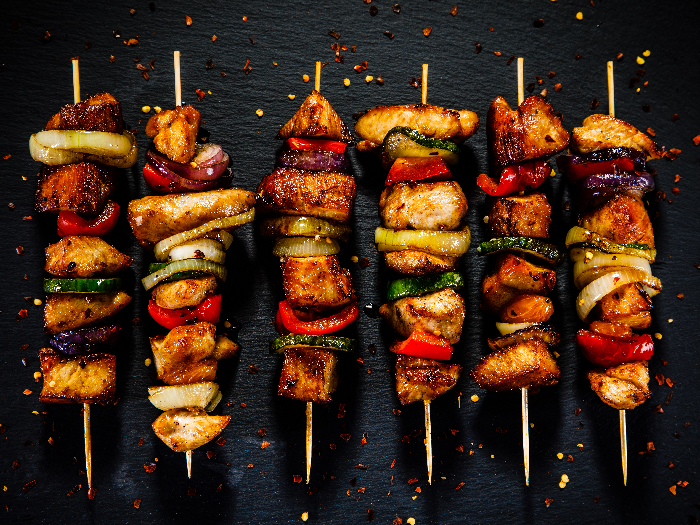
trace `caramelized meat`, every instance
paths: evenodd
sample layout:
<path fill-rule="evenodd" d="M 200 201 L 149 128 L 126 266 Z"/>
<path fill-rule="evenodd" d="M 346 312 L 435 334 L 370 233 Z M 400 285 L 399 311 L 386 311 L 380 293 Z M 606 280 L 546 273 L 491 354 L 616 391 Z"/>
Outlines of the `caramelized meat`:
<path fill-rule="evenodd" d="M 332 256 L 322 256 L 298 258 L 291 257 L 282 259 L 281 264 L 284 291 L 287 301 L 293 308 L 308 309 L 321 312 L 322 311 L 346 306 L 357 299 L 352 284 L 352 280 L 349 270 L 342 268 L 339 263 L 336 255 Z"/>
<path fill-rule="evenodd" d="M 87 98 L 79 103 L 65 106 L 46 123 L 45 130 L 79 130 L 108 132 L 121 134 L 123 130 L 122 114 L 120 104 L 111 94 L 104 92 Z"/>
<path fill-rule="evenodd" d="M 220 434 L 230 421 L 230 416 L 219 416 L 209 415 L 206 411 L 196 408 L 179 408 L 163 412 L 152 424 L 153 432 L 170 448 L 176 452 L 186 452 L 197 448 L 207 443 Z"/>
<path fill-rule="evenodd" d="M 152 137 L 155 148 L 174 162 L 183 163 L 189 162 L 195 155 L 195 144 L 201 120 L 201 115 L 192 105 L 183 105 L 171 110 L 166 110 L 152 116 L 147 123 L 145 130 L 147 136 Z"/>
<path fill-rule="evenodd" d="M 471 377 L 480 387 L 490 391 L 504 391 L 514 389 L 527 388 L 535 392 L 542 386 L 555 385 L 560 377 L 560 369 L 545 343 L 538 338 L 531 338 L 497 350 L 484 357 L 471 371 Z"/>
<path fill-rule="evenodd" d="M 44 329 L 49 334 L 56 334 L 65 330 L 71 330 L 95 325 L 106 319 L 115 315 L 131 302 L 131 297 L 122 291 L 107 293 L 59 293 L 47 295 L 44 312 Z"/>
<path fill-rule="evenodd" d="M 158 306 L 168 309 L 177 309 L 197 306 L 209 296 L 213 294 L 218 286 L 215 277 L 211 276 L 206 277 L 178 280 L 173 282 L 160 284 L 152 290 L 152 298 Z"/>
<path fill-rule="evenodd" d="M 482 283 L 482 306 L 486 311 L 495 314 L 507 303 L 518 295 L 529 294 L 545 295 L 550 293 L 554 288 L 556 281 L 556 272 L 548 268 L 534 264 L 522 258 L 512 254 L 504 254 L 497 257 L 495 270 L 486 276 Z"/>
<path fill-rule="evenodd" d="M 344 223 L 349 221 L 356 193 L 355 179 L 352 175 L 335 172 L 320 172 L 287 168 L 277 168 L 270 174 L 264 177 L 257 189 L 257 208 L 260 212 L 289 215 L 307 215 Z"/>
<path fill-rule="evenodd" d="M 453 271 L 457 269 L 459 258 L 455 257 L 430 254 L 415 250 L 399 250 L 401 251 L 384 252 L 384 259 L 386 266 L 390 269 L 402 274 L 413 276 L 417 276 L 448 271 Z"/>
<path fill-rule="evenodd" d="M 465 307 L 463 298 L 452 289 L 445 289 L 419 297 L 407 297 L 382 305 L 379 310 L 380 316 L 391 325 L 394 330 L 404 338 L 408 338 L 414 330 L 420 330 L 444 337 L 452 344 L 457 343 L 461 336 L 463 323 L 465 316 Z"/>
<path fill-rule="evenodd" d="M 97 275 L 103 277 L 115 275 L 125 269 L 132 263 L 132 259 L 114 248 L 99 237 L 81 236 L 69 236 L 63 238 L 57 243 L 49 245 L 45 250 L 46 261 L 45 271 L 58 277 L 85 278 Z"/>
<path fill-rule="evenodd" d="M 549 238 L 549 227 L 551 220 L 551 207 L 543 193 L 534 193 L 528 195 L 493 198 L 489 215 L 489 224 L 492 237 L 524 237 Z"/>
<path fill-rule="evenodd" d="M 583 121 L 583 126 L 573 129 L 571 144 L 571 152 L 583 154 L 598 150 L 616 147 L 623 147 L 632 148 L 644 153 L 651 158 L 660 158 L 664 154 L 649 137 L 630 124 L 610 116 L 601 114 L 596 114 L 588 117 Z"/>
<path fill-rule="evenodd" d="M 559 345 L 560 341 L 560 337 L 558 333 L 548 325 L 536 325 L 496 338 L 489 338 L 487 342 L 490 349 L 494 351 L 504 349 L 517 343 L 525 342 L 535 338 L 540 340 L 545 343 L 548 347 L 555 347 Z"/>
<path fill-rule="evenodd" d="M 616 243 L 624 244 L 631 243 L 647 244 L 650 248 L 654 248 L 654 235 L 651 222 L 644 204 L 638 197 L 622 194 L 617 194 L 608 201 L 595 209 L 582 215 L 579 220 L 579 225 L 596 233 Z"/>
<path fill-rule="evenodd" d="M 354 141 L 348 129 L 328 101 L 317 91 L 313 90 L 308 96 L 294 115 L 278 132 L 277 138 L 285 140 L 291 137 L 324 138 L 349 143 Z"/>
<path fill-rule="evenodd" d="M 173 195 L 149 196 L 129 201 L 127 217 L 134 235 L 143 247 L 152 247 L 155 243 L 172 235 L 195 228 L 215 219 L 237 215 L 249 210 L 255 205 L 255 195 L 251 192 L 236 188 L 228 188 L 196 193 L 189 193 Z"/>
<path fill-rule="evenodd" d="M 454 387 L 457 383 L 462 371 L 462 365 L 400 354 L 396 361 L 396 388 L 399 399 L 402 405 L 406 405 L 416 401 L 431 401 Z"/>
<path fill-rule="evenodd" d="M 603 297 L 595 308 L 592 317 L 600 320 L 624 324 L 636 329 L 645 329 L 649 327 L 651 323 L 651 314 L 652 302 L 641 286 L 636 283 L 630 283 L 620 287 Z"/>
<path fill-rule="evenodd" d="M 39 176 L 38 187 L 35 196 L 35 209 L 39 212 L 49 212 L 72 211 L 86 215 L 97 215 L 103 210 L 110 195 L 116 187 L 116 172 L 114 168 L 89 162 L 78 163 L 52 166 L 42 165 Z"/>
<path fill-rule="evenodd" d="M 183 384 L 214 380 L 218 361 L 227 358 L 232 357 L 237 353 L 239 346 L 224 336 L 215 334 L 216 326 L 206 322 L 200 322 L 195 324 L 183 325 L 172 329 L 167 335 L 149 338 L 158 377 L 168 385 Z"/>
<path fill-rule="evenodd" d="M 553 305 L 551 299 L 542 295 L 524 294 L 516 297 L 511 300 L 502 307 L 499 313 L 499 321 L 506 323 L 523 323 L 527 322 L 534 323 L 539 323 L 546 322 L 553 315 L 554 311 Z"/>
<path fill-rule="evenodd" d="M 381 194 L 379 204 L 379 211 L 384 227 L 396 230 L 414 229 L 427 230 L 453 230 L 458 228 L 468 209 L 467 200 L 459 184 L 453 181 L 427 183 L 399 183 L 386 187 Z"/>
<path fill-rule="evenodd" d="M 331 401 L 331 395 L 337 388 L 337 356 L 335 352 L 314 348 L 293 348 L 284 351 L 284 360 L 278 386 L 278 395 L 308 402 L 326 403 Z"/>
<path fill-rule="evenodd" d="M 539 96 L 530 96 L 515 110 L 511 109 L 504 97 L 499 96 L 492 102 L 487 115 L 487 127 L 488 141 L 491 145 L 494 160 L 500 166 L 504 166 L 541 157 L 547 157 L 565 149 L 569 142 L 569 134 L 562 125 L 561 118 L 557 116 L 552 106 L 543 98 Z"/>
<path fill-rule="evenodd" d="M 476 113 L 468 110 L 459 111 L 431 105 L 416 104 L 416 105 L 382 106 L 369 110 L 356 121 L 355 132 L 364 140 L 356 146 L 360 150 L 369 150 L 381 146 L 388 131 L 397 126 L 405 126 L 415 129 L 427 137 L 438 139 L 448 139 L 458 143 L 463 141 L 475 133 L 478 129 L 479 121 Z"/>
<path fill-rule="evenodd" d="M 95 353 L 79 356 L 66 356 L 51 349 L 45 348 L 39 352 L 41 370 L 44 380 L 43 386 L 39 398 L 41 402 L 50 403 L 98 403 L 104 405 L 113 403 L 116 389 L 116 356 L 108 353 Z"/>
<path fill-rule="evenodd" d="M 590 330 L 599 334 L 617 337 L 628 338 L 635 335 L 630 326 L 616 322 L 598 321 L 593 321 L 589 327 Z"/>
<path fill-rule="evenodd" d="M 588 372 L 587 376 L 591 384 L 591 388 L 600 398 L 603 402 L 616 409 L 621 410 L 632 409 L 646 401 L 651 395 L 648 385 L 649 381 L 648 361 L 633 361 L 605 369 L 595 369 Z"/>

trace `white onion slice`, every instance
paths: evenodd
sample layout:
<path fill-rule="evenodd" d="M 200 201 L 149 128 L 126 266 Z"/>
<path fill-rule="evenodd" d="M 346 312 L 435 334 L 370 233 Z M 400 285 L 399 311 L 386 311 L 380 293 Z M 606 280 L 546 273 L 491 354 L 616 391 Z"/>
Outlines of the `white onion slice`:
<path fill-rule="evenodd" d="M 145 290 L 149 290 L 160 282 L 177 273 L 189 271 L 199 271 L 211 274 L 215 276 L 222 281 L 226 281 L 227 271 L 225 266 L 202 259 L 186 259 L 184 260 L 174 261 L 163 268 L 152 273 L 143 278 L 142 281 Z"/>
<path fill-rule="evenodd" d="M 177 246 L 171 249 L 168 255 L 168 259 L 172 261 L 194 258 L 210 260 L 221 265 L 225 262 L 226 254 L 223 250 L 223 245 L 217 241 L 212 239 L 197 239 Z"/>
<path fill-rule="evenodd" d="M 379 251 L 397 251 L 409 249 L 422 251 L 436 255 L 458 257 L 466 253 L 470 245 L 471 239 L 470 231 L 468 227 L 458 231 L 407 230 L 395 230 L 378 227 L 375 231 L 375 242 Z"/>
<path fill-rule="evenodd" d="M 651 276 L 651 268 L 648 260 L 640 257 L 624 254 L 608 254 L 593 250 L 586 250 L 580 259 L 578 255 L 573 269 L 574 283 L 579 290 L 583 289 L 588 284 L 603 275 L 610 272 L 627 268 L 637 270 Z"/>
<path fill-rule="evenodd" d="M 530 322 L 518 323 L 510 323 L 496 322 L 496 327 L 499 332 L 502 336 L 508 335 L 517 331 L 536 325 L 537 323 Z"/>
<path fill-rule="evenodd" d="M 148 387 L 149 401 L 157 408 L 164 411 L 179 408 L 193 407 L 203 409 L 208 408 L 212 401 L 221 395 L 218 384 L 211 382 L 196 383 L 181 385 Z"/>
<path fill-rule="evenodd" d="M 288 238 L 281 238 L 277 239 L 273 248 L 273 254 L 278 257 L 305 257 L 334 255 L 340 252 L 340 244 L 334 239 L 328 238 L 317 239 L 305 237 L 292 237 Z"/>
<path fill-rule="evenodd" d="M 120 156 L 85 153 L 67 149 L 57 149 L 41 145 L 37 140 L 35 134 L 31 135 L 29 143 L 30 154 L 34 160 L 49 165 L 60 165 L 85 161 L 94 162 L 98 162 L 103 164 L 120 168 L 127 168 L 133 166 L 136 162 L 138 158 L 138 147 L 135 138 L 131 132 L 124 131 L 123 135 L 129 140 L 131 145 L 129 151 L 124 155 Z"/>
<path fill-rule="evenodd" d="M 89 154 L 122 157 L 126 156 L 132 148 L 132 142 L 127 135 L 107 132 L 78 130 L 49 130 L 35 133 L 35 139 L 41 146 L 54 149 L 65 150 Z"/>

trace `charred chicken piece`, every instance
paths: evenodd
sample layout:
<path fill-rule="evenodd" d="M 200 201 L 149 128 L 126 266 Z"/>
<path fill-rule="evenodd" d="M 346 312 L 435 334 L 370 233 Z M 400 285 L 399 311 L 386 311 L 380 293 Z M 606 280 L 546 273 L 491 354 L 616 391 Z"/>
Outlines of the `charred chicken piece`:
<path fill-rule="evenodd" d="M 357 144 L 357 149 L 361 151 L 367 151 L 381 146 L 388 131 L 397 126 L 406 126 L 414 129 L 428 137 L 438 139 L 446 139 L 459 143 L 471 136 L 478 130 L 479 120 L 475 112 L 467 110 L 460 111 L 424 104 L 415 105 L 381 106 L 369 110 L 356 121 L 355 131 L 363 140 Z"/>
<path fill-rule="evenodd" d="M 98 403 L 104 405 L 113 403 L 116 389 L 116 356 L 108 353 L 95 353 L 79 356 L 66 356 L 49 348 L 43 348 L 39 353 L 41 370 L 44 380 L 43 386 L 40 395 L 40 402 L 49 403 Z"/>
<path fill-rule="evenodd" d="M 579 220 L 579 225 L 596 233 L 616 243 L 625 244 L 632 243 L 647 244 L 650 248 L 654 248 L 654 234 L 651 222 L 644 204 L 638 197 L 622 194 L 617 194 L 604 204 L 593 210 L 582 215 Z"/>
<path fill-rule="evenodd" d="M 281 265 L 284 291 L 287 301 L 292 308 L 305 309 L 321 312 L 346 306 L 357 299 L 352 284 L 352 278 L 349 270 L 341 267 L 336 255 L 299 258 L 293 257 L 282 258 Z"/>
<path fill-rule="evenodd" d="M 537 338 L 531 338 L 497 350 L 486 356 L 471 370 L 471 378 L 482 388 L 496 392 L 523 388 L 527 388 L 534 393 L 538 391 L 540 387 L 557 384 L 560 374 L 560 370 L 555 360 L 544 341 Z"/>
<path fill-rule="evenodd" d="M 285 351 L 283 364 L 278 387 L 278 395 L 308 402 L 326 403 L 331 401 L 331 395 L 336 389 L 338 380 L 337 375 L 337 364 L 338 358 L 335 352 L 314 348 L 293 348 Z"/>
<path fill-rule="evenodd" d="M 280 130 L 277 135 L 278 139 L 285 140 L 291 137 L 324 138 L 347 143 L 354 142 L 351 133 L 328 101 L 317 91 L 313 90 L 308 96 L 294 115 Z"/>
<path fill-rule="evenodd" d="M 183 163 L 189 162 L 195 155 L 195 144 L 201 121 L 201 114 L 192 105 L 183 105 L 171 110 L 162 111 L 149 119 L 145 129 L 146 135 L 153 138 L 153 143 L 157 150 L 165 155 L 174 162 Z"/>
<path fill-rule="evenodd" d="M 420 330 L 446 338 L 452 344 L 457 343 L 461 336 L 463 323 L 465 316 L 465 307 L 463 298 L 452 289 L 448 288 L 419 297 L 407 297 L 382 305 L 379 310 L 380 315 L 401 337 L 408 338 L 414 330 Z"/>
<path fill-rule="evenodd" d="M 528 294 L 546 295 L 553 290 L 556 282 L 556 272 L 546 267 L 537 265 L 513 254 L 505 254 L 498 256 L 494 271 L 486 276 L 481 286 L 482 298 L 482 307 L 490 313 L 497 314 L 504 305 L 519 295 Z"/>
<path fill-rule="evenodd" d="M 88 236 L 69 236 L 62 238 L 59 242 L 49 245 L 45 250 L 46 261 L 45 271 L 58 277 L 85 278 L 95 276 L 105 277 L 114 275 L 122 271 L 132 263 L 132 259 L 119 251 L 100 238 Z"/>
<path fill-rule="evenodd" d="M 351 175 L 337 172 L 300 170 L 293 168 L 277 168 L 270 174 L 264 177 L 257 189 L 257 210 L 264 213 L 291 215 L 306 215 L 334 221 L 344 223 L 349 221 L 356 193 L 355 178 Z"/>
<path fill-rule="evenodd" d="M 79 103 L 65 106 L 48 121 L 44 130 L 79 130 L 109 132 L 121 134 L 123 130 L 122 114 L 120 104 L 111 94 L 104 92 L 87 98 Z"/>
<path fill-rule="evenodd" d="M 548 347 L 555 347 L 559 345 L 560 341 L 560 336 L 553 328 L 548 325 L 536 325 L 496 338 L 491 338 L 487 340 L 489 348 L 494 351 L 504 349 L 515 344 L 528 341 L 532 339 L 538 339 L 545 343 Z"/>
<path fill-rule="evenodd" d="M 626 122 L 607 115 L 596 114 L 588 116 L 583 122 L 583 126 L 574 128 L 571 143 L 571 152 L 583 154 L 598 150 L 616 147 L 625 147 L 634 149 L 644 153 L 650 158 L 661 158 L 663 153 L 649 137 L 630 124 Z"/>
<path fill-rule="evenodd" d="M 44 329 L 49 334 L 56 334 L 65 330 L 71 330 L 95 325 L 106 319 L 115 315 L 130 303 L 131 297 L 123 291 L 105 293 L 56 293 L 47 295 L 44 312 Z"/>
<path fill-rule="evenodd" d="M 215 277 L 211 276 L 206 277 L 178 280 L 173 282 L 160 284 L 152 290 L 152 298 L 158 306 L 168 309 L 177 309 L 197 306 L 209 296 L 213 294 L 218 286 Z"/>
<path fill-rule="evenodd" d="M 384 227 L 396 230 L 414 229 L 427 230 L 453 230 L 458 228 L 468 209 L 467 200 L 459 184 L 453 181 L 427 183 L 398 183 L 385 188 L 380 196 L 379 211 Z"/>
<path fill-rule="evenodd" d="M 547 100 L 539 96 L 529 96 L 516 110 L 512 110 L 505 98 L 499 96 L 492 102 L 487 115 L 487 126 L 488 142 L 491 146 L 494 159 L 497 165 L 503 167 L 516 163 L 541 157 L 547 157 L 565 149 L 569 143 L 569 134 L 562 125 L 561 120 Z"/>
<path fill-rule="evenodd" d="M 652 301 L 640 285 L 636 283 L 629 283 L 618 288 L 603 297 L 595 307 L 592 317 L 604 321 L 617 323 L 621 323 L 635 329 L 645 329 L 649 327 L 651 323 L 651 317 Z"/>
<path fill-rule="evenodd" d="M 384 260 L 387 267 L 392 270 L 398 273 L 413 276 L 417 276 L 456 270 L 458 264 L 459 258 L 455 257 L 430 254 L 415 250 L 399 250 L 401 251 L 384 252 Z"/>
<path fill-rule="evenodd" d="M 628 338 L 634 336 L 634 333 L 629 325 L 617 322 L 597 321 L 593 321 L 588 328 L 592 331 L 602 335 L 607 335 L 617 337 Z"/>
<path fill-rule="evenodd" d="M 214 380 L 218 361 L 235 355 L 239 349 L 238 345 L 224 336 L 215 334 L 216 326 L 206 322 L 200 322 L 195 324 L 183 325 L 172 329 L 167 335 L 149 338 L 158 377 L 168 385 L 185 384 Z"/>
<path fill-rule="evenodd" d="M 39 212 L 50 212 L 71 211 L 86 215 L 98 215 L 104 208 L 110 195 L 116 187 L 116 169 L 114 168 L 89 162 L 50 166 L 42 165 L 39 175 L 38 188 L 35 194 L 35 209 Z"/>
<path fill-rule="evenodd" d="M 186 452 L 197 448 L 207 443 L 220 434 L 230 421 L 230 416 L 214 416 L 201 409 L 195 408 L 178 408 L 163 412 L 152 424 L 153 432 L 170 448 L 176 452 Z"/>
<path fill-rule="evenodd" d="M 402 405 L 406 405 L 416 401 L 431 401 L 454 387 L 457 383 L 461 374 L 463 367 L 457 364 L 399 354 L 396 361 L 396 388 L 399 399 Z"/>
<path fill-rule="evenodd" d="M 551 299 L 545 296 L 530 294 L 525 294 L 518 296 L 511 300 L 502 307 L 499 313 L 499 321 L 506 323 L 542 323 L 548 321 L 555 311 Z"/>
<path fill-rule="evenodd" d="M 489 226 L 493 237 L 524 237 L 549 238 L 549 227 L 551 220 L 551 207 L 543 193 L 534 193 L 528 195 L 493 198 L 489 214 Z"/>
<path fill-rule="evenodd" d="M 587 376 L 591 384 L 591 388 L 600 398 L 603 402 L 616 409 L 621 410 L 632 409 L 646 401 L 651 395 L 648 385 L 649 381 L 648 361 L 633 361 L 605 369 L 595 369 L 588 372 Z"/>

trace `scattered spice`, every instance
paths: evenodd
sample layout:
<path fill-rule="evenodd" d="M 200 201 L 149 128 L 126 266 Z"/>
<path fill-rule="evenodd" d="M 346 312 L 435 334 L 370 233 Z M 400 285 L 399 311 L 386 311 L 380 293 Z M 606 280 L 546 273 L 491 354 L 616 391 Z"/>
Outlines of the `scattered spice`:
<path fill-rule="evenodd" d="M 363 464 L 358 464 L 354 467 L 358 469 L 367 470 L 368 468 L 369 467 Z"/>
<path fill-rule="evenodd" d="M 599 102 L 597 98 L 593 98 L 593 99 L 590 105 L 590 108 L 593 110 L 597 108 L 599 104 Z"/>
<path fill-rule="evenodd" d="M 293 482 L 296 483 L 301 483 L 302 481 L 302 476 L 297 474 L 294 474 L 293 477 Z"/>
<path fill-rule="evenodd" d="M 20 309 L 16 317 L 16 320 L 19 321 L 28 317 L 28 313 L 26 309 Z"/>
<path fill-rule="evenodd" d="M 507 59 L 506 65 L 509 65 L 514 61 L 515 57 L 514 55 L 511 55 L 508 60 Z"/>
<path fill-rule="evenodd" d="M 187 26 L 191 26 L 193 22 L 191 17 L 188 15 L 185 16 L 185 21 Z"/>
<path fill-rule="evenodd" d="M 533 26 L 536 28 L 540 28 L 544 26 L 545 22 L 544 19 L 538 19 L 533 22 Z"/>
<path fill-rule="evenodd" d="M 25 493 L 29 492 L 37 483 L 37 481 L 36 480 L 32 480 L 25 484 L 22 488 Z"/>
<path fill-rule="evenodd" d="M 475 51 L 478 55 L 483 50 L 483 46 L 477 42 L 474 42 L 475 50 Z"/>
<path fill-rule="evenodd" d="M 394 37 L 393 33 L 389 31 L 384 31 L 383 34 L 385 36 L 389 38 L 389 39 L 393 39 Z"/>
<path fill-rule="evenodd" d="M 270 446 L 270 442 L 263 440 L 262 444 L 261 445 L 261 449 L 264 449 Z"/>
<path fill-rule="evenodd" d="M 397 14 L 399 14 L 401 10 L 401 8 L 400 4 L 395 4 L 392 6 L 392 10 Z"/>
<path fill-rule="evenodd" d="M 222 437 L 219 437 L 216 441 L 215 443 L 220 446 L 223 446 L 225 443 L 226 445 L 226 439 Z"/>
<path fill-rule="evenodd" d="M 153 462 L 152 463 L 145 465 L 144 464 L 144 469 L 148 474 L 152 473 L 156 470 L 157 464 Z"/>
<path fill-rule="evenodd" d="M 369 11 L 370 15 L 374 17 L 375 16 L 378 14 L 378 9 L 375 5 L 371 5 L 373 6 L 370 6 Z"/>
<path fill-rule="evenodd" d="M 550 498 L 546 498 L 545 500 L 545 504 L 547 508 L 549 508 L 551 504 L 552 504 L 554 500 Z"/>
<path fill-rule="evenodd" d="M 16 249 L 16 253 L 21 256 L 25 254 L 25 250 L 23 246 L 17 246 Z"/>
<path fill-rule="evenodd" d="M 368 66 L 368 62 L 366 61 L 363 62 L 355 66 L 354 67 L 353 69 L 358 73 L 360 73 L 366 70 Z"/>
<path fill-rule="evenodd" d="M 666 385 L 672 388 L 675 383 L 676 382 L 667 377 L 665 381 Z"/>
<path fill-rule="evenodd" d="M 561 91 L 562 87 L 562 84 L 560 83 L 556 83 L 554 87 L 555 92 L 557 92 Z"/>
<path fill-rule="evenodd" d="M 456 16 L 458 13 L 458 8 L 456 5 L 451 8 L 450 13 L 452 16 Z"/>
<path fill-rule="evenodd" d="M 310 78 L 309 79 L 309 75 L 305 74 L 302 77 L 303 82 L 308 83 Z"/>
<path fill-rule="evenodd" d="M 249 367 L 248 372 L 250 374 L 257 374 L 258 372 L 258 367 L 253 364 L 252 363 Z"/>
<path fill-rule="evenodd" d="M 429 26 L 425 28 L 422 31 L 425 37 L 428 37 L 431 33 L 433 28 L 431 27 L 433 26 Z"/>
<path fill-rule="evenodd" d="M 194 91 L 197 95 L 199 101 L 203 100 L 203 99 L 205 96 L 205 92 L 202 90 L 198 88 Z"/>

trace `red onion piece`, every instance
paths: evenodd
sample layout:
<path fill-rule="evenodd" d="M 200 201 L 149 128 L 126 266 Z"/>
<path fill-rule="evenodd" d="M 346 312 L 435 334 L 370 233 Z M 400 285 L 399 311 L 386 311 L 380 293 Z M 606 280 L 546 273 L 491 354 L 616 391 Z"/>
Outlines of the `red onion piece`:
<path fill-rule="evenodd" d="M 206 160 L 207 164 L 194 166 L 190 163 L 177 163 L 156 151 L 151 149 L 146 152 L 146 160 L 162 174 L 172 180 L 164 171 L 169 172 L 181 179 L 186 179 L 192 181 L 212 181 L 221 176 L 228 166 L 229 160 L 229 156 L 221 150 L 221 159 L 214 164 L 210 164 L 217 155 L 210 157 Z M 181 185 L 188 187 L 185 183 Z"/>
<path fill-rule="evenodd" d="M 50 346 L 63 354 L 70 355 L 85 354 L 104 350 L 105 346 L 112 346 L 116 341 L 120 331 L 120 325 L 110 325 L 101 327 L 81 329 L 61 332 L 51 337 L 49 341 Z"/>
<path fill-rule="evenodd" d="M 345 154 L 328 151 L 316 150 L 284 150 L 277 156 L 276 163 L 276 167 L 285 167 L 318 171 L 333 171 L 346 173 L 349 166 L 349 161 Z"/>
<path fill-rule="evenodd" d="M 576 183 L 577 206 L 580 211 L 590 206 L 594 207 L 605 201 L 610 197 L 617 193 L 623 193 L 641 198 L 646 193 L 653 190 L 655 187 L 654 178 L 648 173 L 625 172 L 616 174 L 598 174 L 589 176 Z"/>
<path fill-rule="evenodd" d="M 599 150 L 580 155 L 559 155 L 556 159 L 557 166 L 560 172 L 565 173 L 568 166 L 572 164 L 582 164 L 588 162 L 596 162 L 612 160 L 619 158 L 629 158 L 635 165 L 635 170 L 642 172 L 646 171 L 646 159 L 644 154 L 634 149 L 620 147 Z"/>
<path fill-rule="evenodd" d="M 179 176 L 168 168 L 149 157 L 148 152 L 147 157 L 149 164 L 161 175 L 180 187 L 184 190 L 195 191 L 201 191 L 213 189 L 218 187 L 219 181 L 216 179 L 212 180 L 200 181 L 193 180 Z"/>
<path fill-rule="evenodd" d="M 224 154 L 222 147 L 217 144 L 208 144 L 201 146 L 196 146 L 195 151 L 195 155 L 192 161 L 199 166 L 209 166 L 221 162 L 223 158 Z"/>

